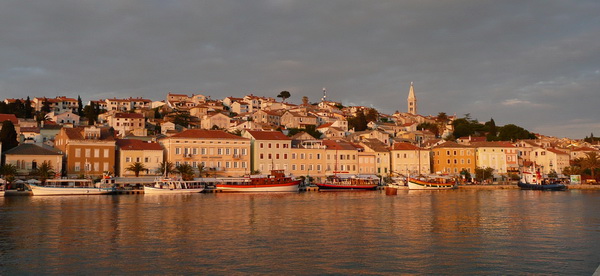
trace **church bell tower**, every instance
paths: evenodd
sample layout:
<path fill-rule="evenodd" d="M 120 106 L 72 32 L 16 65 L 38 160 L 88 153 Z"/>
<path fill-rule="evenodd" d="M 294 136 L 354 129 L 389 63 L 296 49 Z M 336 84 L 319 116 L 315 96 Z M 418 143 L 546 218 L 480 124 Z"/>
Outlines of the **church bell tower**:
<path fill-rule="evenodd" d="M 408 107 L 408 113 L 415 115 L 417 114 L 417 100 L 414 91 L 414 86 L 412 81 L 410 85 L 409 93 L 407 101 Z"/>

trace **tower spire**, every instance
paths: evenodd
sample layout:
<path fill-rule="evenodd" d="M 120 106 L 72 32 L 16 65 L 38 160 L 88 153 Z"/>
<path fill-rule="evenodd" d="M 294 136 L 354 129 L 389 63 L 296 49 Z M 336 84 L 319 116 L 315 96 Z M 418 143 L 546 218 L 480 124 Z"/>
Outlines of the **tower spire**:
<path fill-rule="evenodd" d="M 414 86 L 413 82 L 410 83 L 409 94 L 407 99 L 408 109 L 408 113 L 415 115 L 417 114 L 417 99 L 414 92 Z"/>

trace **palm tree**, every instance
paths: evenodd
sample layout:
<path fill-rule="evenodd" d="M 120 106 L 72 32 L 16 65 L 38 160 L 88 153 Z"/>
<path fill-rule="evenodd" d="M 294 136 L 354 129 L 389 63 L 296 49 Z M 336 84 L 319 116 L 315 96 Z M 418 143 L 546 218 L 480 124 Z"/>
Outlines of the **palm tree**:
<path fill-rule="evenodd" d="M 591 170 L 591 176 L 594 180 L 595 178 L 595 170 L 599 168 L 600 168 L 600 155 L 596 152 L 587 152 L 585 157 L 582 158 L 581 161 L 582 168 Z"/>
<path fill-rule="evenodd" d="M 37 168 L 33 170 L 32 174 L 38 176 L 40 181 L 44 184 L 46 180 L 54 177 L 56 172 L 54 171 L 53 167 L 50 162 L 46 161 L 43 161 Z"/>
<path fill-rule="evenodd" d="M 162 162 L 161 161 L 160 166 L 156 171 L 156 172 L 168 177 L 168 175 L 174 172 L 175 172 L 173 163 L 168 161 L 164 162 Z"/>
<path fill-rule="evenodd" d="M 143 163 L 139 162 L 133 162 L 135 163 L 131 163 L 127 168 L 125 168 L 126 171 L 130 171 L 134 172 L 135 176 L 135 177 L 139 177 L 140 172 L 145 171 L 147 170 L 146 166 Z"/>
<path fill-rule="evenodd" d="M 194 175 L 194 170 L 192 166 L 188 164 L 184 163 L 176 167 L 177 172 L 179 172 L 180 173 L 183 180 L 193 180 L 195 173 Z"/>
<path fill-rule="evenodd" d="M 6 164 L 1 167 L 0 168 L 0 175 L 3 175 L 6 181 L 10 183 L 15 180 L 15 175 L 17 175 L 18 171 L 17 167 L 15 165 L 11 164 Z"/>
<path fill-rule="evenodd" d="M 198 167 L 198 176 L 201 178 L 205 176 L 206 177 L 208 177 L 209 174 L 206 167 L 205 167 L 203 163 L 199 163 L 201 164 Z"/>

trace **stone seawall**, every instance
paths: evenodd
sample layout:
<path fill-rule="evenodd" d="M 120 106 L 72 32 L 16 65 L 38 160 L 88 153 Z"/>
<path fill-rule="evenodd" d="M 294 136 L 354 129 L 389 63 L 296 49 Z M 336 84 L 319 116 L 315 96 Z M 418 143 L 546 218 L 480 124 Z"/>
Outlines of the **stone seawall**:
<path fill-rule="evenodd" d="M 491 184 L 493 185 L 460 185 L 459 184 L 458 189 L 477 189 L 486 190 L 507 189 L 518 189 L 520 188 L 516 185 L 497 185 Z M 575 184 L 573 185 L 567 185 L 568 189 L 575 190 L 600 190 L 600 185 Z"/>

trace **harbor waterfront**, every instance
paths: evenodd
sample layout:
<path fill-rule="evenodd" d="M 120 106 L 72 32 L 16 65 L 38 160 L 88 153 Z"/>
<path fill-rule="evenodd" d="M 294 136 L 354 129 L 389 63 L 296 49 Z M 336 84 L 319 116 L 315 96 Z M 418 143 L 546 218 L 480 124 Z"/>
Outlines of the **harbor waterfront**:
<path fill-rule="evenodd" d="M 514 189 L 480 190 L 460 189 L 436 191 L 398 190 L 398 195 L 388 196 L 382 191 L 286 193 L 221 193 L 178 195 L 142 195 L 27 197 L 0 198 L 0 274 L 167 274 L 400 274 L 556 274 L 591 275 L 599 265 L 600 231 L 600 192 L 595 190 L 571 190 L 560 192 L 524 191 Z"/>

